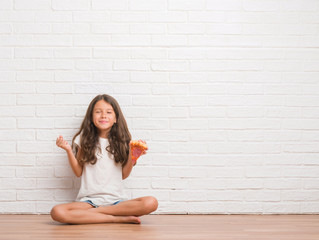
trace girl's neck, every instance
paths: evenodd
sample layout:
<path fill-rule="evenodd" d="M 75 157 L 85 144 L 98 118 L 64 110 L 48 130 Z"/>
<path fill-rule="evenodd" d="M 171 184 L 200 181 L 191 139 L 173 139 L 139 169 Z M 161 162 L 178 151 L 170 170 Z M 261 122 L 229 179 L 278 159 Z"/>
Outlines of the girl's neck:
<path fill-rule="evenodd" d="M 102 131 L 104 132 L 99 132 L 99 136 L 100 138 L 104 138 L 107 139 L 108 137 L 108 133 L 110 132 Z"/>

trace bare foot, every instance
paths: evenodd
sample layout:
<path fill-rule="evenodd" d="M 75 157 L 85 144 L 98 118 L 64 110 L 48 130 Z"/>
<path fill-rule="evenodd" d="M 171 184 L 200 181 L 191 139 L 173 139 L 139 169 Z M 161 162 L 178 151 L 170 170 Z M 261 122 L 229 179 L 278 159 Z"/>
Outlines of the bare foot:
<path fill-rule="evenodd" d="M 114 216 L 115 220 L 114 222 L 119 223 L 129 223 L 140 224 L 141 222 L 140 218 L 139 218 L 135 216 Z"/>

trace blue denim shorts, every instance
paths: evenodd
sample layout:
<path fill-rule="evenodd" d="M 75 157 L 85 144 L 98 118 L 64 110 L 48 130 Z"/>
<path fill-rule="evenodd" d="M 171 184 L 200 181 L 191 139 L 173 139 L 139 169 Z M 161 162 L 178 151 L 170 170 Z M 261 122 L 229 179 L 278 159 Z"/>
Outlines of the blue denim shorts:
<path fill-rule="evenodd" d="M 90 200 L 85 200 L 87 201 L 81 201 L 87 203 L 88 203 L 95 208 L 98 208 L 100 206 L 95 204 Z M 110 205 L 115 205 L 125 200 L 120 200 L 118 201 L 117 201 Z"/>

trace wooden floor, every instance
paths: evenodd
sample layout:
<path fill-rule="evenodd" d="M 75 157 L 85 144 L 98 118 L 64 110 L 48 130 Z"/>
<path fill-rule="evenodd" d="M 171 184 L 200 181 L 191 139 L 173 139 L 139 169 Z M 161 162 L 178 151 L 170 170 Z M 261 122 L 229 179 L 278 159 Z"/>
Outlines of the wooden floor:
<path fill-rule="evenodd" d="M 118 239 L 133 240 L 181 240 L 185 239 L 192 240 L 267 240 L 271 239 L 274 240 L 319 240 L 319 215 L 151 215 L 142 217 L 142 225 L 126 224 L 102 224 L 80 225 L 70 225 L 60 224 L 52 221 L 49 215 L 0 215 L 0 239 L 3 240 L 30 240 L 69 239 L 83 239 L 87 240 L 96 239 L 110 239 L 114 240 Z"/>

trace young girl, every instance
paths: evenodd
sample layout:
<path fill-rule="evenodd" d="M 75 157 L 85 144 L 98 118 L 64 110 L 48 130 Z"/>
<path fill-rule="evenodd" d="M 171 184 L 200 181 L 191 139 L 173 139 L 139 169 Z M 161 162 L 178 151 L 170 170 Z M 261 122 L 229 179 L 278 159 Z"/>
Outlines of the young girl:
<path fill-rule="evenodd" d="M 156 198 L 148 196 L 130 200 L 125 200 L 122 185 L 122 179 L 126 179 L 130 175 L 133 165 L 131 157 L 131 150 L 130 146 L 131 136 L 119 105 L 115 99 L 108 95 L 97 95 L 91 102 L 87 110 L 86 115 L 78 132 L 74 137 L 72 141 L 72 147 L 60 135 L 56 141 L 57 146 L 60 147 L 66 151 L 70 165 L 76 176 L 81 177 L 81 186 L 77 197 L 76 202 L 58 205 L 54 207 L 51 212 L 51 216 L 53 220 L 63 223 L 77 224 L 96 223 L 141 223 L 139 216 L 151 213 L 157 209 L 158 203 Z M 75 155 L 73 154 L 73 146 L 75 150 Z"/>

